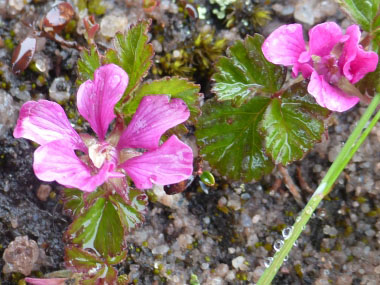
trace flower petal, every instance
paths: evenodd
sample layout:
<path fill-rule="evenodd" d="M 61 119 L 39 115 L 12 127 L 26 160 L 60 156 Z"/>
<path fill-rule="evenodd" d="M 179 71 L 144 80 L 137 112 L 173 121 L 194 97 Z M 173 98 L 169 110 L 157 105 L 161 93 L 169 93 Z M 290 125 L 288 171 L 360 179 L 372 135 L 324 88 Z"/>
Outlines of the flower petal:
<path fill-rule="evenodd" d="M 351 108 L 357 104 L 361 100 L 357 97 L 351 96 L 348 95 L 338 88 L 331 85 L 324 79 L 323 75 L 318 75 L 317 72 L 313 72 L 311 76 L 310 81 L 308 85 L 308 92 L 315 97 L 318 104 L 332 111 L 342 112 L 347 110 Z"/>
<path fill-rule="evenodd" d="M 157 96 L 145 96 L 141 101 L 138 108 L 126 130 L 124 131 L 119 140 L 118 149 L 127 148 L 142 148 L 148 150 L 156 149 L 159 145 L 160 136 L 169 129 L 187 120 L 190 115 L 190 113 L 185 102 L 180 99 L 169 99 L 169 97 L 165 95 L 159 95 Z"/>
<path fill-rule="evenodd" d="M 33 166 L 35 174 L 40 180 L 49 182 L 54 180 L 67 187 L 78 188 L 83 191 L 88 192 L 92 192 L 99 186 L 104 183 L 111 174 L 110 171 L 114 169 L 114 164 L 104 163 L 103 165 L 97 174 L 92 175 L 92 169 L 81 160 L 78 158 L 73 149 L 69 148 L 65 140 L 57 140 L 59 141 L 54 141 L 37 148 L 34 154 L 34 161 Z"/>
<path fill-rule="evenodd" d="M 262 50 L 265 57 L 269 61 L 275 64 L 280 64 L 285 66 L 289 66 L 293 65 L 298 62 L 299 56 L 306 50 L 304 41 L 303 37 L 302 26 L 299 24 L 290 24 L 288 25 L 284 25 L 278 28 L 270 34 L 264 42 L 262 46 Z"/>
<path fill-rule="evenodd" d="M 82 140 L 75 130 L 72 127 L 62 107 L 57 103 L 45 100 L 39 100 L 38 102 L 34 101 L 27 102 L 21 107 L 19 117 L 13 134 L 15 138 L 23 137 L 32 140 L 41 145 L 43 145 L 56 140 L 65 140 L 70 143 L 74 149 L 79 149 L 86 153 L 87 149 Z"/>
<path fill-rule="evenodd" d="M 312 55 L 316 55 L 322 57 L 330 54 L 334 47 L 342 38 L 342 32 L 340 27 L 336 23 L 332 22 L 328 22 L 320 24 L 313 27 L 309 32 L 309 42 L 310 52 Z"/>
<path fill-rule="evenodd" d="M 121 68 L 114 64 L 110 64 L 99 67 L 95 72 L 93 80 L 88 80 L 79 86 L 77 97 L 77 105 L 80 113 L 90 124 L 92 128 L 96 133 L 101 141 L 103 141 L 107 132 L 110 123 L 115 118 L 114 107 L 121 98 L 128 84 L 128 74 Z"/>
<path fill-rule="evenodd" d="M 28 283 L 34 285 L 64 285 L 66 280 L 69 278 L 51 278 L 47 279 L 37 278 L 32 278 L 28 277 L 24 280 Z"/>
<path fill-rule="evenodd" d="M 363 50 L 359 43 L 361 34 L 359 27 L 356 25 L 352 25 L 347 28 L 346 35 L 350 36 L 344 44 L 342 55 L 341 55 L 339 64 L 343 71 L 344 76 L 353 84 L 357 82 L 364 77 L 367 73 L 375 70 L 377 66 L 378 60 L 378 56 L 375 52 Z"/>
<path fill-rule="evenodd" d="M 357 52 L 356 57 L 349 65 L 349 70 L 346 63 L 345 68 L 345 75 L 348 80 L 353 84 L 357 83 L 360 80 L 364 77 L 367 73 L 375 71 L 378 63 L 378 54 L 372 51 L 365 51 L 360 47 Z"/>
<path fill-rule="evenodd" d="M 147 189 L 152 187 L 152 183 L 163 185 L 173 184 L 187 179 L 192 173 L 193 169 L 193 156 L 192 149 L 181 141 L 173 134 L 163 145 L 161 145 L 158 149 L 144 153 L 140 156 L 134 157 L 123 163 L 120 167 L 124 169 L 134 182 L 137 188 L 142 189 Z"/>

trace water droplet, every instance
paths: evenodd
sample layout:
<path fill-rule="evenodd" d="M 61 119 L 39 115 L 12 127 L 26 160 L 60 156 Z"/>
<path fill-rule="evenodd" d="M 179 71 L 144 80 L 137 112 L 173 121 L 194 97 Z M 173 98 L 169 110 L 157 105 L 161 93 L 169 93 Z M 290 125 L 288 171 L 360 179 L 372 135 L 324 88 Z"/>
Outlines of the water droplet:
<path fill-rule="evenodd" d="M 286 262 L 289 258 L 288 254 L 287 256 L 284 257 L 284 262 Z"/>
<path fill-rule="evenodd" d="M 280 250 L 284 243 L 284 241 L 282 240 L 276 240 L 274 243 L 273 247 L 276 252 Z"/>
<path fill-rule="evenodd" d="M 273 261 L 273 257 L 267 257 L 264 262 L 264 266 L 267 268 L 271 265 Z"/>
<path fill-rule="evenodd" d="M 292 233 L 293 229 L 293 227 L 287 227 L 282 230 L 282 235 L 285 240 L 289 238 Z"/>
<path fill-rule="evenodd" d="M 316 214 L 314 212 L 311 216 L 311 220 L 312 219 L 316 218 Z"/>
<path fill-rule="evenodd" d="M 298 241 L 297 239 L 294 243 L 294 246 L 297 247 L 298 245 Z"/>
<path fill-rule="evenodd" d="M 297 217 L 295 222 L 298 223 L 300 221 L 301 217 L 300 215 L 298 216 Z"/>
<path fill-rule="evenodd" d="M 305 212 L 306 210 L 306 214 L 311 215 L 313 213 L 313 209 L 309 206 L 307 208 L 306 206 Z"/>

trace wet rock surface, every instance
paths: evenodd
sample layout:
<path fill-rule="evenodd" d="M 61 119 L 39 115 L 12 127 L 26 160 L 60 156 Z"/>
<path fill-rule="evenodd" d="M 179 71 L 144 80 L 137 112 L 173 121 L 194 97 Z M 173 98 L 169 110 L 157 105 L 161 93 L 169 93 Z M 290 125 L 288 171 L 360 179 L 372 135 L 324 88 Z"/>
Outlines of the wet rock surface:
<path fill-rule="evenodd" d="M 193 273 L 201 284 L 251 284 L 257 281 L 286 234 L 286 229 L 292 225 L 301 209 L 279 178 L 280 174 L 276 171 L 259 182 L 247 184 L 225 182 L 218 176 L 217 187 L 207 188 L 196 180 L 186 192 L 170 198 L 160 191 L 160 202 L 152 203 L 144 226 L 128 236 L 129 256 L 119 268 L 121 274 L 127 274 L 138 284 L 188 284 Z M 70 222 L 62 213 L 57 184 L 42 185 L 34 175 L 32 167 L 34 145 L 26 140 L 13 138 L 11 134 L 19 107 L 26 100 L 48 99 L 50 89 L 54 86 L 49 96 L 60 103 L 69 100 L 63 105 L 76 129 L 80 129 L 73 99 L 76 88 L 76 63 L 79 51 L 64 47 L 51 40 L 43 40 L 35 56 L 35 63 L 19 76 L 10 73 L 12 48 L 27 35 L 28 30 L 21 20 L 31 15 L 40 16 L 49 9 L 51 3 L 36 1 L 0 1 L 0 235 L 0 256 L 17 237 L 26 236 L 45 252 L 48 262 L 39 268 L 43 274 L 64 268 L 62 234 Z M 324 200 L 272 284 L 379 284 L 380 264 L 380 151 L 380 125 L 376 127 L 340 177 L 328 198 Z M 265 1 L 251 1 L 242 12 L 236 13 L 238 20 L 230 30 L 211 10 L 222 8 L 217 1 L 195 0 L 192 4 L 208 18 L 207 22 L 185 17 L 175 2 L 164 0 L 157 9 L 149 14 L 154 25 L 150 35 L 159 56 L 174 54 L 202 30 L 216 29 L 216 36 L 221 35 L 231 41 L 259 31 L 267 35 L 280 25 L 296 21 L 311 25 L 327 19 L 336 21 L 346 26 L 350 23 L 331 1 L 271 1 L 267 8 L 271 11 L 272 19 L 264 26 L 255 26 L 247 20 L 252 11 L 248 10 Z M 305 181 L 312 190 L 316 188 L 364 109 L 358 107 L 346 113 L 334 115 L 330 123 L 328 140 L 319 144 L 303 160 L 288 166 L 289 173 L 302 190 L 304 202 L 312 195 L 302 185 Z M 108 2 L 106 14 L 97 16 L 97 23 L 110 23 L 115 18 L 113 30 L 101 29 L 96 38 L 102 48 L 110 45 L 109 37 L 123 26 L 133 24 L 138 18 L 149 16 L 133 1 Z M 89 13 L 76 10 L 77 24 L 71 36 L 85 45 L 83 26 L 80 21 Z M 1 273 L 1 284 L 16 284 L 22 275 Z M 208 79 L 196 78 L 207 98 L 211 97 Z M 58 86 L 57 78 L 67 81 L 67 86 Z M 0 259 L 0 268 L 5 267 L 5 261 Z M 119 18 L 123 14 L 128 21 Z"/>

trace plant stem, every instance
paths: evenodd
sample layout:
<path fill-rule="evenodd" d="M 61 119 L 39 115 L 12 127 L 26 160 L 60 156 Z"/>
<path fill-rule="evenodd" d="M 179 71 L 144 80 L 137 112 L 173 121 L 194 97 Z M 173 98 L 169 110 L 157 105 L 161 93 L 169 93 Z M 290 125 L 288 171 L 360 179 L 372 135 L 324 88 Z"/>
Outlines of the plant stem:
<path fill-rule="evenodd" d="M 289 238 L 285 239 L 282 247 L 274 256 L 273 260 L 269 267 L 265 270 L 258 282 L 258 285 L 265 285 L 270 284 L 282 264 L 284 259 L 289 253 L 295 242 L 303 230 L 304 227 L 321 201 L 331 190 L 331 188 L 343 170 L 370 132 L 376 123 L 380 118 L 380 112 L 379 110 L 370 122 L 369 121 L 372 115 L 375 111 L 380 102 L 380 93 L 377 93 L 360 119 L 338 156 L 329 169 L 322 181 L 301 213 L 297 218 Z"/>

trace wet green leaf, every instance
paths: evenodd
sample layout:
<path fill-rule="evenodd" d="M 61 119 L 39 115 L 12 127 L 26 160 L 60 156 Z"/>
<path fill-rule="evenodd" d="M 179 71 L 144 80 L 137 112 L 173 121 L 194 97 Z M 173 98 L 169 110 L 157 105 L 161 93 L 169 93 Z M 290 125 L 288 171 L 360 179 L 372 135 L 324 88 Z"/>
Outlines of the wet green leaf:
<path fill-rule="evenodd" d="M 273 159 L 276 164 L 280 163 L 285 165 L 292 161 L 301 159 L 307 151 L 313 147 L 315 143 L 321 140 L 321 137 L 325 130 L 324 120 L 329 114 L 328 110 L 319 106 L 311 96 L 306 92 L 306 84 L 302 82 L 291 87 L 280 97 L 272 99 L 264 114 L 262 122 L 260 124 L 265 142 L 266 151 Z"/>
<path fill-rule="evenodd" d="M 285 79 L 286 73 L 286 69 L 279 65 L 275 65 L 267 61 L 262 53 L 261 48 L 264 38 L 258 34 L 253 37 L 247 36 L 244 42 L 238 41 L 229 49 L 229 57 L 222 57 L 216 65 L 218 71 L 213 77 L 215 83 L 212 91 L 215 92 L 219 100 L 233 100 L 239 105 L 256 94 L 261 93 L 274 93 L 280 89 Z"/>
<path fill-rule="evenodd" d="M 81 214 L 77 217 L 69 227 L 65 235 L 67 240 L 71 243 L 79 245 L 84 249 L 90 249 L 97 252 L 104 257 L 110 256 L 110 257 L 118 255 L 122 250 L 124 246 L 124 233 L 122 225 L 118 215 L 117 208 L 107 199 L 103 197 L 100 197 L 89 207 L 83 210 Z"/>
<path fill-rule="evenodd" d="M 208 171 L 204 171 L 200 176 L 201 181 L 208 186 L 214 186 L 215 184 L 215 179 L 213 175 L 213 174 Z"/>
<path fill-rule="evenodd" d="M 338 0 L 338 2 L 345 11 L 360 25 L 362 29 L 366 31 L 370 31 L 373 29 L 372 24 L 373 21 L 379 8 L 380 0 Z"/>
<path fill-rule="evenodd" d="M 74 271 L 83 273 L 83 280 L 81 280 L 81 284 L 115 284 L 117 279 L 117 270 L 110 265 L 106 263 L 103 259 L 95 254 L 89 252 L 71 245 L 65 248 L 65 256 L 66 266 L 74 270 Z"/>
<path fill-rule="evenodd" d="M 63 208 L 66 214 L 72 217 L 73 217 L 77 216 L 80 212 L 84 205 L 83 196 L 83 192 L 77 189 L 63 189 L 62 194 Z"/>
<path fill-rule="evenodd" d="M 200 104 L 201 94 L 199 93 L 200 89 L 199 85 L 192 83 L 185 79 L 176 77 L 165 77 L 165 78 L 147 83 L 145 83 L 139 87 L 136 91 L 133 99 L 124 106 L 123 113 L 129 115 L 134 114 L 142 98 L 147 95 L 164 95 L 162 94 L 168 95 L 172 98 L 179 98 L 185 101 L 191 113 L 190 119 L 195 119 L 200 113 Z"/>
<path fill-rule="evenodd" d="M 124 96 L 128 98 L 133 90 L 135 89 L 146 75 L 150 68 L 152 63 L 151 59 L 153 56 L 154 52 L 151 44 L 148 44 L 148 38 L 147 34 L 151 21 L 142 21 L 131 27 L 125 34 L 117 34 L 114 39 L 115 50 L 108 50 L 105 56 L 108 63 L 114 63 L 122 67 L 127 73 L 129 77 L 129 82 L 126 90 Z"/>
<path fill-rule="evenodd" d="M 273 164 L 271 160 L 265 153 L 263 146 L 263 139 L 258 128 L 261 120 L 266 109 L 270 103 L 270 98 L 259 96 L 255 96 L 251 100 L 237 108 L 233 107 L 231 101 L 219 102 L 212 100 L 207 101 L 202 109 L 203 113 L 197 124 L 196 136 L 201 149 L 201 153 L 205 158 L 221 175 L 225 175 L 231 179 L 249 181 L 253 179 L 258 179 L 263 175 L 271 172 L 273 168 Z"/>
<path fill-rule="evenodd" d="M 118 216 L 121 222 L 126 234 L 138 226 L 141 225 L 144 220 L 144 215 L 146 211 L 148 200 L 147 196 L 136 189 L 130 188 L 128 196 L 130 200 L 127 202 L 123 200 L 121 196 L 117 195 L 112 195 L 108 197 L 117 210 Z"/>
<path fill-rule="evenodd" d="M 78 61 L 78 69 L 79 77 L 78 82 L 81 83 L 89 79 L 93 80 L 95 70 L 99 67 L 101 66 L 101 64 L 98 52 L 96 47 L 91 45 L 90 50 L 83 50 L 80 55 L 81 57 Z"/>

